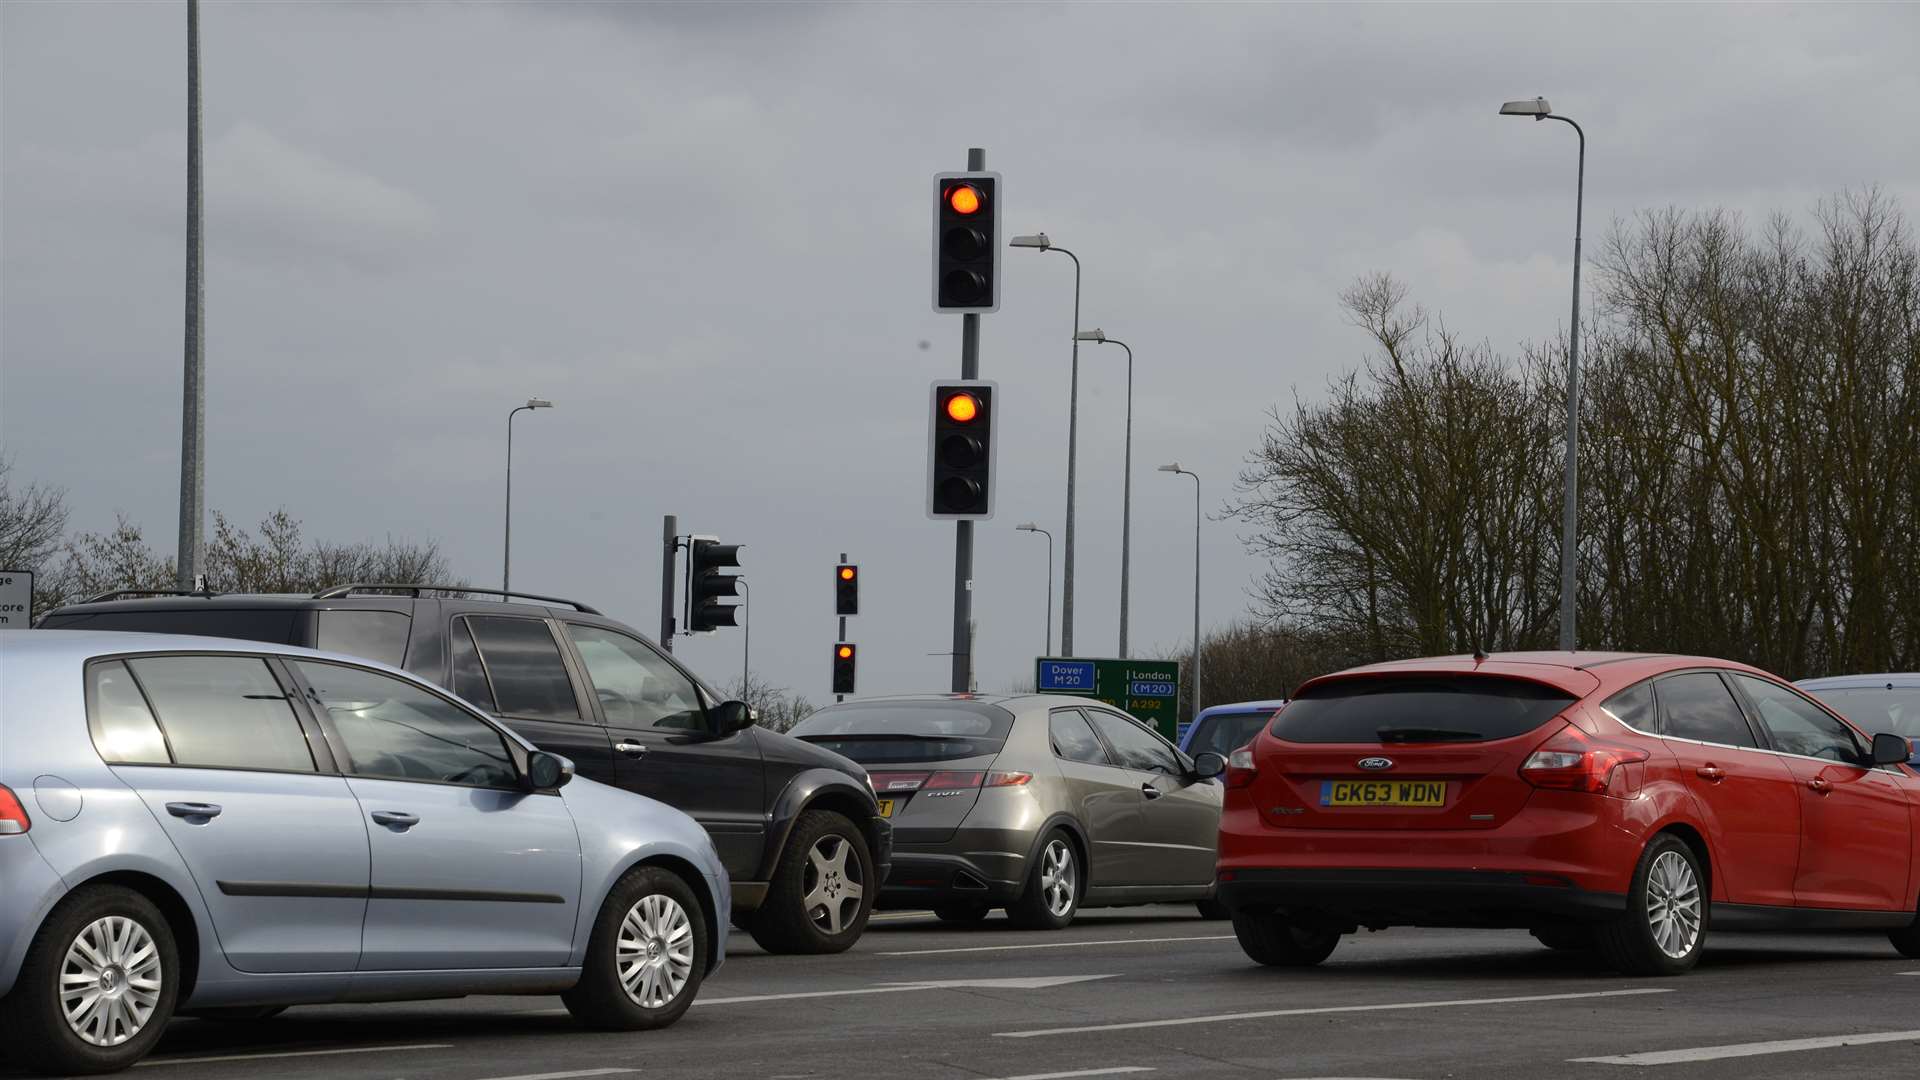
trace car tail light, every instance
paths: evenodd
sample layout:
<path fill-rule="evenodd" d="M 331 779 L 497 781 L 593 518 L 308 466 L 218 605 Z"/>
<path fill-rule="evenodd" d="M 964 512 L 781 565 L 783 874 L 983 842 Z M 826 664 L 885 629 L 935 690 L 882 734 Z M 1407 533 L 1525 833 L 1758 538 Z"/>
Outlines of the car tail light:
<path fill-rule="evenodd" d="M 1577 791 L 1625 796 L 1622 790 L 1608 791 L 1620 766 L 1646 761 L 1650 756 L 1647 751 L 1632 747 L 1602 743 L 1586 735 L 1576 727 L 1566 726 L 1538 747 L 1521 766 L 1520 776 L 1536 788 Z"/>
<path fill-rule="evenodd" d="M 1225 785 L 1229 790 L 1250 787 L 1257 775 L 1253 747 L 1249 745 L 1233 750 L 1228 757 L 1228 766 L 1225 776 Z"/>
<path fill-rule="evenodd" d="M 0 836 L 24 834 L 31 828 L 31 821 L 24 808 L 12 790 L 4 785 L 0 785 Z"/>
<path fill-rule="evenodd" d="M 922 786 L 920 790 L 945 790 L 975 788 L 980 787 L 986 774 L 978 771 L 943 771 L 933 773 Z"/>
<path fill-rule="evenodd" d="M 929 774 L 925 772 L 869 772 L 869 782 L 875 788 L 876 794 L 886 794 L 917 791 L 925 784 Z"/>
<path fill-rule="evenodd" d="M 1005 771 L 987 772 L 985 782 L 985 787 L 1002 787 L 1025 786 L 1032 780 L 1032 774 L 1028 772 Z"/>

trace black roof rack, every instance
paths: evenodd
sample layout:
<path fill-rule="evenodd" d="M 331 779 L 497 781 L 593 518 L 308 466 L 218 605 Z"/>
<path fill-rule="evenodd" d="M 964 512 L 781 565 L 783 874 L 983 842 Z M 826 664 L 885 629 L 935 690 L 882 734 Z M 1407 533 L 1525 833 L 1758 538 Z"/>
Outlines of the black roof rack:
<path fill-rule="evenodd" d="M 353 583 L 330 588 L 313 594 L 313 599 L 333 599 L 347 597 L 361 593 L 410 595 L 417 598 L 426 593 L 475 593 L 511 599 L 516 597 L 546 603 L 568 605 L 585 614 L 602 615 L 599 610 L 578 601 L 536 594 L 466 585 L 448 585 L 397 583 Z"/>
<path fill-rule="evenodd" d="M 152 589 L 119 589 L 102 593 L 88 598 L 80 603 L 96 603 L 141 596 L 187 596 L 212 597 L 221 594 L 208 590 Z"/>

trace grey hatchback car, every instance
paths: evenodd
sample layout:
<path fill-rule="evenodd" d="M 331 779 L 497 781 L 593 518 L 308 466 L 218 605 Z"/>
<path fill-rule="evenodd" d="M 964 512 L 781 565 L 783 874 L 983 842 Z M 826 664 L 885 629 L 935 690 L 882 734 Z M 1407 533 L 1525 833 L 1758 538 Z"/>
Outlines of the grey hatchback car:
<path fill-rule="evenodd" d="M 821 708 L 793 729 L 792 734 L 847 756 L 867 767 L 885 816 L 894 823 L 894 859 L 880 896 L 881 907 L 929 906 L 946 922 L 975 922 L 1002 906 L 1016 925 L 1037 929 L 1064 928 L 1080 907 L 1208 899 L 1212 894 L 1223 790 L 1179 750 L 1138 721 L 1097 700 L 1051 695 L 973 695 L 867 698 Z"/>
<path fill-rule="evenodd" d="M 678 1019 L 721 960 L 730 905 L 728 879 L 706 831 L 685 814 L 649 799 L 571 776 L 571 764 L 530 744 L 447 693 L 385 665 L 310 650 L 207 638 L 121 633 L 0 630 L 0 1027 L 16 1062 L 58 1073 L 107 1072 L 132 1065 L 152 1048 L 172 1015 L 254 1019 L 300 1003 L 420 999 L 494 993 L 558 993 L 581 1022 L 603 1029 L 657 1028 Z"/>

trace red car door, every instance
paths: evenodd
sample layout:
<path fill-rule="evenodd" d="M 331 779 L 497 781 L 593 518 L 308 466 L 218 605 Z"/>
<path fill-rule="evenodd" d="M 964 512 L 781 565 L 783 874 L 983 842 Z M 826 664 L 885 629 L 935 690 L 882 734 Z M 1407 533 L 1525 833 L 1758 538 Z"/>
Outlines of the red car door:
<path fill-rule="evenodd" d="M 1736 673 L 1733 678 L 1755 719 L 1800 785 L 1802 827 L 1795 890 L 1799 906 L 1869 910 L 1905 910 L 1915 907 L 1907 891 L 1911 855 L 1911 828 L 1907 794 L 1891 769 L 1868 767 L 1869 755 L 1849 726 L 1795 691 L 1770 681 Z"/>
<path fill-rule="evenodd" d="M 1780 756 L 1762 749 L 1733 694 L 1717 673 L 1693 670 L 1655 681 L 1663 739 L 1674 754 L 1682 776 L 1694 796 L 1714 859 L 1715 894 L 1731 903 L 1785 907 L 1793 905 L 1801 835 L 1801 798 L 1795 777 Z"/>

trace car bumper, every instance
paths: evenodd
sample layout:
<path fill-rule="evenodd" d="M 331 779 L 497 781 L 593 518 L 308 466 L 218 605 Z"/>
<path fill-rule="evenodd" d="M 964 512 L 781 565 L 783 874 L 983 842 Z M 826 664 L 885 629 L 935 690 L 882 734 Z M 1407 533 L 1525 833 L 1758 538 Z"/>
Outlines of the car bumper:
<path fill-rule="evenodd" d="M 1032 838 L 1024 833 L 1011 833 L 1001 830 L 961 830 L 950 841 L 937 845 L 899 845 L 894 848 L 891 870 L 881 891 L 880 906 L 889 908 L 918 907 L 961 901 L 973 901 L 997 907 L 1017 900 L 1025 886 L 1027 854 L 1026 847 Z"/>
<path fill-rule="evenodd" d="M 1402 869 L 1222 869 L 1217 886 L 1216 898 L 1232 911 L 1274 911 L 1312 922 L 1379 928 L 1398 925 L 1454 927 L 1528 928 L 1548 923 L 1603 921 L 1626 912 L 1626 895 L 1582 889 L 1570 879 L 1546 874 L 1500 871 Z"/>
<path fill-rule="evenodd" d="M 12 987 L 38 928 L 48 912 L 66 891 L 64 882 L 40 853 L 28 835 L 0 836 L 0 995 L 5 995 Z"/>

